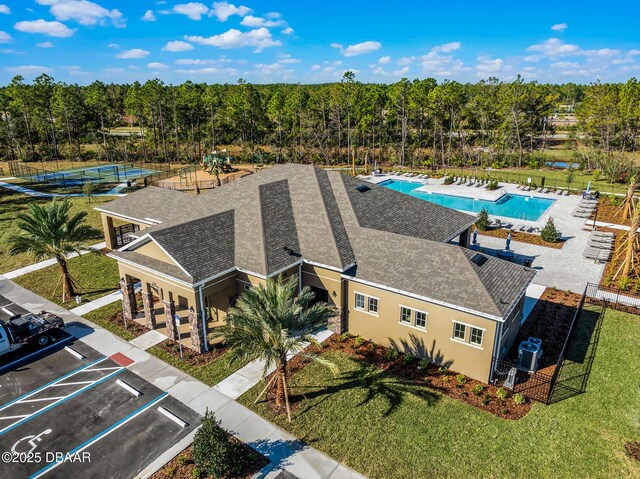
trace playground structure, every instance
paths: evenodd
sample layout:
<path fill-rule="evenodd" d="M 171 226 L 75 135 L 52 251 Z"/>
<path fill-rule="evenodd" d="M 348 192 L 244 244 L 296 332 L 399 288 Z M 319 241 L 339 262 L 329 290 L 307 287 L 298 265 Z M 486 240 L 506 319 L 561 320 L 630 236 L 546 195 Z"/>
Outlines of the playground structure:
<path fill-rule="evenodd" d="M 202 158 L 201 164 L 206 171 L 207 169 L 209 174 L 216 174 L 221 172 L 228 173 L 233 171 L 232 163 L 233 159 L 229 154 L 228 149 L 224 149 L 219 152 L 217 150 L 213 150 L 210 155 L 205 154 Z"/>

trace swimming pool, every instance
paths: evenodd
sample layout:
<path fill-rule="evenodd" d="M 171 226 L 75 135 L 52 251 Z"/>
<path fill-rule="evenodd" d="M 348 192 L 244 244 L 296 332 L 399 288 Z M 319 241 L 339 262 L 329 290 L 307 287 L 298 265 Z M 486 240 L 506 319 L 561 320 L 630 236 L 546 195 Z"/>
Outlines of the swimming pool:
<path fill-rule="evenodd" d="M 423 184 L 414 182 L 395 180 L 386 180 L 378 184 L 391 189 L 397 191 L 450 208 L 470 212 L 480 212 L 483 208 L 487 210 L 488 214 L 499 216 L 531 221 L 536 221 L 554 203 L 554 199 L 531 197 L 523 195 L 505 194 L 496 201 L 486 200 L 478 200 L 467 197 L 444 194 L 414 191 Z"/>

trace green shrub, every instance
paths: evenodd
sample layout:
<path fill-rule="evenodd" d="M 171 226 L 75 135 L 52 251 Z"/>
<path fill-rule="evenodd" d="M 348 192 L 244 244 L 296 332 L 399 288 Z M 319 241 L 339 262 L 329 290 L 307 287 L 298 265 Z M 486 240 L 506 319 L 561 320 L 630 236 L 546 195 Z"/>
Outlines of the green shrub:
<path fill-rule="evenodd" d="M 544 227 L 541 232 L 541 238 L 545 241 L 551 243 L 557 243 L 560 239 L 560 235 L 555 226 L 553 218 L 549 218 L 549 219 Z"/>
<path fill-rule="evenodd" d="M 513 397 L 513 402 L 517 405 L 521 405 L 525 404 L 526 400 L 524 396 L 522 394 L 518 393 L 515 393 Z"/>
<path fill-rule="evenodd" d="M 488 214 L 485 208 L 483 208 L 477 217 L 476 223 L 475 223 L 479 230 L 484 231 L 488 230 L 489 228 L 489 219 Z"/>
<path fill-rule="evenodd" d="M 408 365 L 409 364 L 416 358 L 413 355 L 409 353 L 405 353 L 403 357 L 403 362 Z"/>
<path fill-rule="evenodd" d="M 482 404 L 486 406 L 487 405 L 491 402 L 492 398 L 489 394 L 485 394 L 482 400 Z"/>
<path fill-rule="evenodd" d="M 200 479 L 202 475 L 198 468 L 196 467 L 195 466 L 192 470 L 192 477 L 195 479 Z"/>
<path fill-rule="evenodd" d="M 425 358 L 423 358 L 419 361 L 419 365 L 418 368 L 422 370 L 428 369 L 427 368 L 429 364 L 429 360 Z"/>
<path fill-rule="evenodd" d="M 354 345 L 357 347 L 361 346 L 363 344 L 364 340 L 362 337 L 363 336 L 358 335 L 354 340 Z"/>
<path fill-rule="evenodd" d="M 388 348 L 385 352 L 383 357 L 387 360 L 394 360 L 398 357 L 399 353 L 397 349 L 393 348 Z"/>
<path fill-rule="evenodd" d="M 214 414 L 207 409 L 201 425 L 194 438 L 193 445 L 193 459 L 198 471 L 216 478 L 227 475 L 236 469 L 237 465 L 236 453 L 238 448 L 235 444 L 231 442 L 229 435 L 220 426 L 216 420 Z"/>
<path fill-rule="evenodd" d="M 626 290 L 629 286 L 630 282 L 630 278 L 628 276 L 626 277 L 621 277 L 619 281 L 618 282 L 618 288 L 622 290 Z"/>
<path fill-rule="evenodd" d="M 439 367 L 438 369 L 438 373 L 441 374 L 446 374 L 448 370 L 446 367 Z"/>
<path fill-rule="evenodd" d="M 468 380 L 467 380 L 466 376 L 462 374 L 458 374 L 456 377 L 456 380 L 457 384 L 461 386 L 467 383 Z"/>
<path fill-rule="evenodd" d="M 177 468 L 174 466 L 170 467 L 166 470 L 166 476 L 169 477 L 173 477 L 175 476 L 177 472 Z"/>
<path fill-rule="evenodd" d="M 504 387 L 499 387 L 496 391 L 496 396 L 500 401 L 504 401 L 507 398 L 508 392 Z"/>
<path fill-rule="evenodd" d="M 348 340 L 351 336 L 349 332 L 344 332 L 346 333 L 342 333 L 339 337 L 339 342 L 344 342 Z"/>
<path fill-rule="evenodd" d="M 450 381 L 450 376 L 443 376 L 442 378 L 442 382 L 446 384 L 448 384 Z"/>
<path fill-rule="evenodd" d="M 444 178 L 444 185 L 449 185 L 453 184 L 454 180 L 455 179 L 451 176 L 448 176 Z"/>
<path fill-rule="evenodd" d="M 178 462 L 180 465 L 184 465 L 189 463 L 189 460 L 186 455 L 182 455 L 178 457 Z"/>
<path fill-rule="evenodd" d="M 480 396 L 484 391 L 484 386 L 481 385 L 481 384 L 477 384 L 473 387 L 472 391 L 476 396 Z"/>

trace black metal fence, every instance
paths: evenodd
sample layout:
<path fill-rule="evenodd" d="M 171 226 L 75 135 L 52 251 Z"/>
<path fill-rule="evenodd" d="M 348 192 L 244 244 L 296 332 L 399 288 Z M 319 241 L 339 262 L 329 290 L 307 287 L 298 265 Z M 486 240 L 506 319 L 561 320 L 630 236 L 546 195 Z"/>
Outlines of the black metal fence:
<path fill-rule="evenodd" d="M 212 189 L 224 185 L 248 175 L 252 173 L 249 171 L 240 171 L 219 179 L 219 185 L 217 180 L 201 180 L 185 179 L 182 181 L 177 182 L 159 181 L 154 185 L 164 188 L 185 191 L 190 191 Z"/>
<path fill-rule="evenodd" d="M 585 290 L 588 301 L 592 304 L 598 304 L 618 310 L 629 312 L 636 314 L 640 314 L 640 295 L 633 292 L 628 291 L 613 287 L 609 287 L 593 283 L 588 283 Z"/>
<path fill-rule="evenodd" d="M 136 232 L 140 230 L 140 226 L 137 224 L 125 224 L 114 228 L 116 240 L 116 245 L 119 247 L 123 246 L 127 244 L 133 240 L 131 234 Z"/>

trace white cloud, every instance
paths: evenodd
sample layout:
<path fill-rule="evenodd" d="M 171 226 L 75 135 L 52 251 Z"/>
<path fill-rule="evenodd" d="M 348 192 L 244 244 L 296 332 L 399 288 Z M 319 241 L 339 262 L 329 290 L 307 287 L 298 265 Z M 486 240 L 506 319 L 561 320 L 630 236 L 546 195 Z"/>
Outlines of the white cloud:
<path fill-rule="evenodd" d="M 117 58 L 122 59 L 137 59 L 146 57 L 150 52 L 146 50 L 142 49 L 129 49 L 131 50 L 126 50 L 116 56 Z"/>
<path fill-rule="evenodd" d="M 143 16 L 141 18 L 142 21 L 152 22 L 156 20 L 156 17 L 153 11 L 151 10 L 147 10 Z"/>
<path fill-rule="evenodd" d="M 410 56 L 408 57 L 402 57 L 398 59 L 396 63 L 399 66 L 412 64 L 416 59 L 416 57 L 414 56 Z"/>
<path fill-rule="evenodd" d="M 566 23 L 561 23 L 557 24 L 554 24 L 551 28 L 552 31 L 564 32 L 568 27 L 568 24 Z"/>
<path fill-rule="evenodd" d="M 294 33 L 294 29 L 290 27 L 287 27 L 281 31 L 281 33 L 286 35 L 290 35 Z"/>
<path fill-rule="evenodd" d="M 29 21 L 22 21 L 15 23 L 14 28 L 19 31 L 27 33 L 36 33 L 56 37 L 68 37 L 72 36 L 76 29 L 71 29 L 62 23 L 57 21 L 46 21 L 42 19 Z"/>
<path fill-rule="evenodd" d="M 11 41 L 11 36 L 7 33 L 3 31 L 0 31 L 0 43 L 7 43 Z"/>
<path fill-rule="evenodd" d="M 581 65 L 575 62 L 562 61 L 560 62 L 556 62 L 551 64 L 550 66 L 556 68 L 560 68 L 564 69 L 571 68 L 579 68 L 582 66 Z"/>
<path fill-rule="evenodd" d="M 346 57 L 348 57 L 371 53 L 380 49 L 382 45 L 380 42 L 374 41 L 366 41 L 361 43 L 350 45 L 343 49 L 341 49 L 341 53 Z M 334 46 L 334 44 L 331 45 Z"/>
<path fill-rule="evenodd" d="M 73 20 L 82 25 L 105 25 L 109 20 L 114 25 L 119 27 L 124 26 L 124 20 L 121 12 L 117 9 L 109 10 L 96 3 L 86 0 L 35 0 L 41 5 L 45 5 L 50 6 L 50 12 L 57 20 L 64 21 Z"/>
<path fill-rule="evenodd" d="M 504 60 L 500 58 L 491 58 L 487 56 L 479 56 L 477 59 L 476 70 L 476 74 L 478 77 L 493 76 L 511 70 L 510 66 L 504 64 Z"/>
<path fill-rule="evenodd" d="M 190 59 L 189 59 L 179 59 L 174 62 L 179 65 L 199 65 L 214 64 L 215 60 Z"/>
<path fill-rule="evenodd" d="M 207 67 L 199 69 L 179 69 L 173 70 L 179 74 L 191 75 L 210 74 L 208 75 L 214 74 L 219 75 L 238 76 L 238 71 L 233 68 L 225 68 Z"/>
<path fill-rule="evenodd" d="M 105 67 L 104 72 L 109 73 L 120 73 L 125 71 L 124 68 L 119 68 L 119 67 L 117 68 L 106 68 Z"/>
<path fill-rule="evenodd" d="M 312 71 L 315 71 L 320 70 L 321 66 L 322 65 L 316 64 L 314 64 L 311 68 Z"/>
<path fill-rule="evenodd" d="M 48 67 L 36 65 L 21 65 L 23 66 L 9 67 L 5 67 L 5 70 L 11 73 L 19 75 L 23 75 L 34 76 L 39 75 L 43 73 L 49 74 L 53 72 L 53 69 Z"/>
<path fill-rule="evenodd" d="M 0 53 L 3 54 L 16 54 L 20 55 L 21 54 L 25 54 L 26 52 L 13 49 L 0 49 Z"/>
<path fill-rule="evenodd" d="M 156 62 L 152 62 L 148 64 L 147 63 L 147 68 L 156 70 L 159 69 L 164 69 L 168 68 L 168 65 L 162 63 Z"/>
<path fill-rule="evenodd" d="M 178 4 L 173 6 L 172 12 L 185 15 L 189 18 L 196 21 L 201 20 L 202 16 L 209 13 L 209 8 L 205 5 L 201 3 L 197 2 L 191 2 L 184 4 Z"/>
<path fill-rule="evenodd" d="M 446 76 L 470 70 L 470 68 L 465 66 L 461 60 L 453 58 L 451 55 L 441 55 L 438 51 L 431 49 L 433 50 L 420 58 L 422 63 L 422 71 L 426 74 L 434 74 L 440 76 Z"/>
<path fill-rule="evenodd" d="M 640 55 L 640 50 L 636 49 L 631 49 L 633 50 L 629 50 L 627 53 L 628 56 L 635 56 Z"/>
<path fill-rule="evenodd" d="M 461 43 L 459 42 L 452 42 L 448 43 L 436 46 L 431 49 L 432 51 L 437 52 L 444 53 L 448 53 L 452 52 L 461 48 Z"/>
<path fill-rule="evenodd" d="M 582 53 L 588 57 L 599 57 L 603 58 L 609 57 L 609 58 L 618 56 L 622 52 L 617 49 L 601 48 L 603 49 L 581 51 Z"/>
<path fill-rule="evenodd" d="M 287 64 L 291 64 L 300 63 L 303 61 L 302 60 L 294 58 L 293 58 L 291 54 L 280 54 L 279 57 L 278 63 Z"/>
<path fill-rule="evenodd" d="M 332 45 L 330 45 L 332 48 L 341 49 L 343 48 L 343 45 L 338 43 L 334 43 L 336 42 L 330 44 Z"/>
<path fill-rule="evenodd" d="M 531 62 L 537 62 L 542 58 L 538 55 L 529 55 L 524 57 L 524 61 Z"/>
<path fill-rule="evenodd" d="M 0 14 L 9 14 L 11 13 L 10 9 L 7 5 L 3 4 L 0 4 Z"/>
<path fill-rule="evenodd" d="M 54 44 L 51 42 L 47 41 L 45 42 L 38 43 L 37 42 L 36 47 L 43 48 L 50 48 L 54 47 Z"/>
<path fill-rule="evenodd" d="M 265 27 L 269 28 L 271 27 L 286 26 L 286 22 L 284 20 L 278 19 L 273 20 L 273 19 L 268 20 L 264 18 L 250 15 L 246 15 L 239 24 L 250 27 Z"/>
<path fill-rule="evenodd" d="M 533 45 L 527 47 L 527 51 L 538 52 L 548 57 L 557 57 L 571 55 L 575 55 L 580 53 L 580 48 L 578 45 L 568 44 L 557 38 L 551 38 L 542 43 Z"/>
<path fill-rule="evenodd" d="M 391 61 L 391 57 L 389 56 L 384 56 L 378 59 L 378 63 L 385 65 L 390 63 Z"/>
<path fill-rule="evenodd" d="M 117 49 L 121 48 L 120 47 L 120 45 L 115 43 L 110 43 L 108 46 L 108 48 Z"/>
<path fill-rule="evenodd" d="M 225 1 L 221 2 L 214 2 L 210 15 L 215 16 L 220 21 L 226 21 L 230 16 L 234 15 L 238 15 L 243 17 L 253 12 L 253 10 L 245 6 L 241 6 L 237 7 L 233 4 L 232 4 Z"/>
<path fill-rule="evenodd" d="M 270 32 L 266 27 L 261 28 L 252 30 L 248 32 L 242 32 L 236 29 L 231 29 L 221 34 L 208 37 L 196 36 L 185 36 L 186 40 L 203 45 L 215 46 L 224 49 L 240 48 L 250 46 L 255 48 L 255 52 L 260 52 L 264 49 L 270 47 L 283 45 L 280 41 L 274 40 Z"/>
<path fill-rule="evenodd" d="M 182 41 L 169 41 L 162 49 L 163 51 L 178 52 L 182 52 L 194 49 L 193 45 L 189 43 Z"/>

